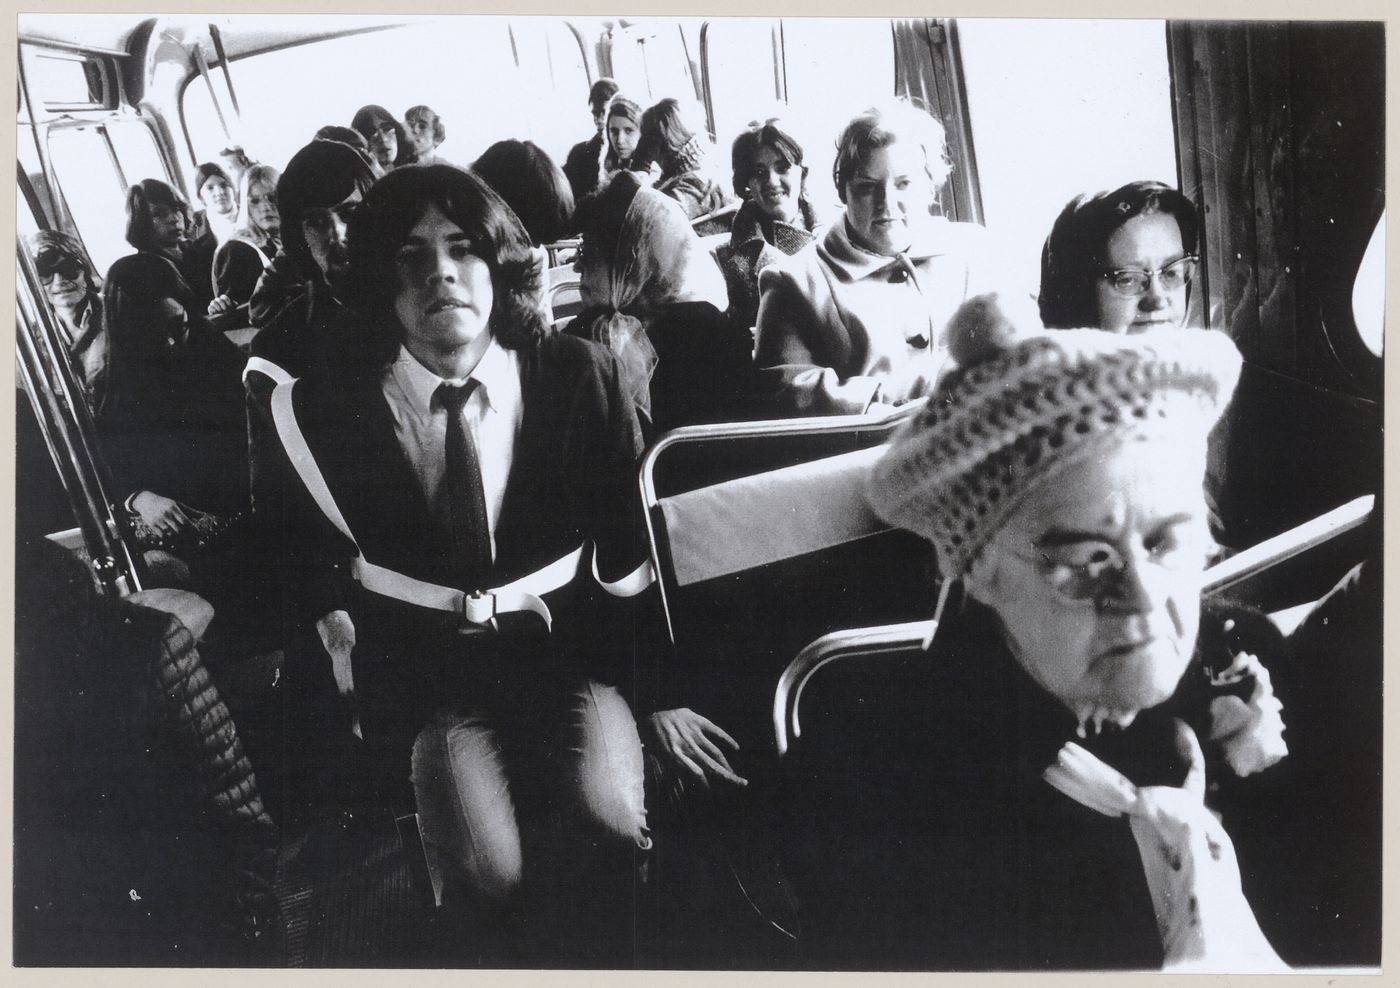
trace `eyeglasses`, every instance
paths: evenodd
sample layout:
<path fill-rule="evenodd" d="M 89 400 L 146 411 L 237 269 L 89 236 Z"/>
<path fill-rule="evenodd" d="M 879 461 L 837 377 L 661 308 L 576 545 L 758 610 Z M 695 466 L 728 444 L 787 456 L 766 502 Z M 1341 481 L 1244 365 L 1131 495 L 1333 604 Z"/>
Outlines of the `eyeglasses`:
<path fill-rule="evenodd" d="M 48 282 L 55 274 L 65 280 L 72 281 L 79 279 L 83 271 L 82 263 L 65 252 L 55 248 L 47 248 L 39 252 L 35 259 L 36 272 L 42 282 Z"/>
<path fill-rule="evenodd" d="M 1120 548 L 1111 543 L 1097 540 L 1084 540 L 1061 546 L 1046 546 L 1030 556 L 1007 546 L 1010 554 L 1034 567 L 1042 579 L 1063 598 L 1071 602 L 1102 601 L 1120 591 L 1129 565 L 1128 558 Z M 1193 530 L 1189 532 L 1170 532 L 1154 539 L 1145 546 L 1147 563 L 1173 573 L 1202 572 L 1218 548 L 1206 532 Z M 1144 563 L 1134 562 L 1135 567 Z"/>
<path fill-rule="evenodd" d="M 1121 296 L 1131 298 L 1142 296 L 1147 292 L 1154 277 L 1159 278 L 1162 289 L 1168 291 L 1179 290 L 1189 283 L 1194 276 L 1199 258 L 1194 255 L 1187 255 L 1156 270 L 1125 268 L 1106 270 L 1101 275 L 1114 292 Z"/>

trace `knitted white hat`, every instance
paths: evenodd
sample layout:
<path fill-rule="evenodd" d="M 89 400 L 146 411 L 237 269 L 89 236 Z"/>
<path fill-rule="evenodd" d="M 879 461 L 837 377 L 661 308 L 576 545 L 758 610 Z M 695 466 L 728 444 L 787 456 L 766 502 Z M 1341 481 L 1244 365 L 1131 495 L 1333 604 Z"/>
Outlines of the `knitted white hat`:
<path fill-rule="evenodd" d="M 931 539 L 946 577 L 959 577 L 1032 488 L 1091 449 L 1135 432 L 1170 441 L 1202 443 L 1228 402 L 1239 375 L 1241 358 L 1232 341 L 1221 332 L 1163 327 L 1127 337 L 1092 329 L 1046 331 L 1035 318 L 1011 318 L 996 296 L 979 296 L 965 303 L 949 322 L 950 354 L 956 366 L 939 383 L 924 410 L 904 426 L 873 470 L 867 492 L 872 508 L 883 520 Z"/>

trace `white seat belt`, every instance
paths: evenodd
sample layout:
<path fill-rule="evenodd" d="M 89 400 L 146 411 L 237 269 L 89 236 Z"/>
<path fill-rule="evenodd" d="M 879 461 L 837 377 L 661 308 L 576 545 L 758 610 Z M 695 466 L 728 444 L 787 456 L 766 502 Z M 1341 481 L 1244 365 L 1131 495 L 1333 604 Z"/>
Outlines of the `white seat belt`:
<path fill-rule="evenodd" d="M 281 385 L 296 379 L 280 366 L 264 358 L 256 356 L 249 356 L 242 374 L 242 383 L 247 387 L 249 375 L 254 372 L 260 373 L 270 378 L 277 385 Z"/>
<path fill-rule="evenodd" d="M 277 432 L 301 480 L 328 520 L 351 542 L 357 556 L 352 560 L 352 576 L 366 589 L 378 594 L 431 609 L 460 615 L 464 621 L 474 625 L 488 624 L 498 614 L 527 611 L 538 615 L 550 629 L 553 617 L 541 597 L 570 583 L 577 574 L 585 548 L 583 544 L 548 565 L 501 587 L 472 593 L 420 580 L 367 561 L 335 501 L 296 421 L 291 395 L 296 380 L 289 380 L 274 389 L 271 405 Z M 598 577 L 596 552 L 591 566 L 594 577 L 603 589 L 614 596 L 633 596 L 654 581 L 649 561 L 633 572 L 610 584 Z"/>

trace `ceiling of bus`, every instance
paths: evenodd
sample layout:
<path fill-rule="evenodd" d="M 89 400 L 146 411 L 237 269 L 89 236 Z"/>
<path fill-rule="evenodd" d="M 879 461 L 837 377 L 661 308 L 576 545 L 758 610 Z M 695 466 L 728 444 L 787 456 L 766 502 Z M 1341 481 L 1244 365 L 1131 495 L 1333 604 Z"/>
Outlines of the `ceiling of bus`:
<path fill-rule="evenodd" d="M 410 17 L 366 16 L 265 16 L 261 17 L 197 16 L 186 15 L 161 17 L 162 26 L 199 30 L 212 23 L 219 27 L 226 51 L 231 58 L 345 32 L 405 23 L 415 19 Z M 134 14 L 86 14 L 82 15 L 24 14 L 19 17 L 19 37 L 23 40 L 43 40 L 112 51 L 126 51 L 134 31 L 148 19 Z"/>

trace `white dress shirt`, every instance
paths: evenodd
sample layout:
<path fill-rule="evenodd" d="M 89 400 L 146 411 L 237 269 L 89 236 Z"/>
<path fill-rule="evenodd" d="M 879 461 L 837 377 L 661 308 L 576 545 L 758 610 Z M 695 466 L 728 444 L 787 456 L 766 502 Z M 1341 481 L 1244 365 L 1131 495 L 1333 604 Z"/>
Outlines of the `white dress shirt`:
<path fill-rule="evenodd" d="M 431 510 L 439 519 L 447 519 L 447 500 L 441 489 L 446 470 L 447 411 L 434 395 L 441 384 L 463 385 L 468 379 L 480 382 L 461 411 L 477 449 L 489 527 L 492 556 L 496 553 L 495 534 L 513 459 L 514 445 L 524 415 L 517 355 L 493 339 L 468 378 L 451 380 L 438 377 L 401 346 L 397 358 L 384 373 L 381 386 L 394 419 L 396 436 L 412 467 Z"/>

